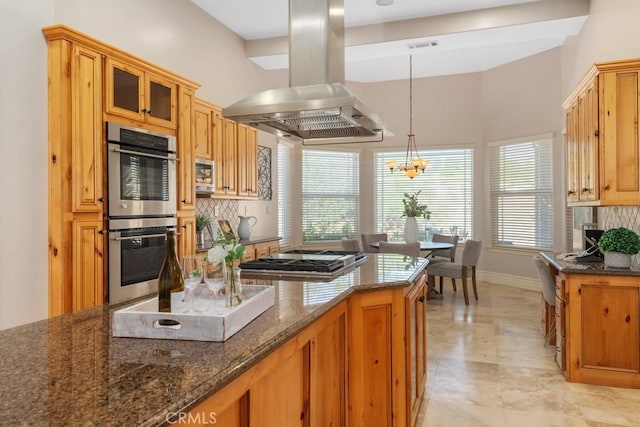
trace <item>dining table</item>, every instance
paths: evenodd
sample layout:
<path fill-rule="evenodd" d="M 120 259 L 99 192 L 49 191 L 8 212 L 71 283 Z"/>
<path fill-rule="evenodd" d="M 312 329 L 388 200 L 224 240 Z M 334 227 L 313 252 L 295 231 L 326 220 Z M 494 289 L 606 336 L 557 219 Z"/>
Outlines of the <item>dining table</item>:
<path fill-rule="evenodd" d="M 436 250 L 442 250 L 451 249 L 454 245 L 451 243 L 442 242 L 424 241 L 419 241 L 420 245 L 420 249 L 421 253 L 426 251 L 425 257 L 428 258 Z M 442 295 L 435 289 L 435 277 L 430 276 L 427 283 L 428 285 L 427 299 L 442 299 Z M 368 246 L 379 249 L 379 242 L 373 242 Z M 428 273 L 428 265 L 427 267 L 427 275 Z M 396 242 L 399 243 L 406 243 L 404 242 Z"/>
<path fill-rule="evenodd" d="M 419 241 L 420 245 L 420 252 L 426 252 L 425 257 L 429 257 L 435 250 L 442 250 L 451 249 L 454 245 L 451 243 L 440 242 L 426 241 Z M 374 242 L 370 244 L 371 247 L 379 249 L 379 242 Z M 397 243 L 406 243 L 398 241 Z"/>

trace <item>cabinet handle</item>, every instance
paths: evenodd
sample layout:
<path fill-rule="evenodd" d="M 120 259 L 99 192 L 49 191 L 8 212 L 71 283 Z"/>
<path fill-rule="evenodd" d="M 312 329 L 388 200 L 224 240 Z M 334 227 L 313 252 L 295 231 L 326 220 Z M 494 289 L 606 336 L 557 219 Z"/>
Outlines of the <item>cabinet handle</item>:
<path fill-rule="evenodd" d="M 97 232 L 101 235 L 104 235 L 105 231 L 106 230 L 102 229 Z"/>
<path fill-rule="evenodd" d="M 143 113 L 146 113 L 147 112 L 146 108 L 144 108 L 140 111 Z"/>
<path fill-rule="evenodd" d="M 610 190 L 610 185 L 606 185 L 604 188 L 604 190 L 608 190 L 606 191 Z"/>
<path fill-rule="evenodd" d="M 181 228 L 186 229 L 187 227 L 187 225 L 185 224 L 181 226 L 183 227 Z"/>
<path fill-rule="evenodd" d="M 426 296 L 422 295 L 418 298 L 418 301 L 422 302 L 421 303 L 425 301 L 425 297 Z"/>
<path fill-rule="evenodd" d="M 597 130 L 594 131 L 594 136 L 597 136 L 595 137 L 599 136 L 599 131 Z"/>
<path fill-rule="evenodd" d="M 147 113 L 150 115 L 152 115 L 152 111 L 151 110 L 147 110 Z"/>
<path fill-rule="evenodd" d="M 567 194 L 568 194 L 568 196 L 575 194 L 575 191 L 569 190 Z"/>
<path fill-rule="evenodd" d="M 99 197 L 98 200 L 98 202 L 103 203 L 104 201 L 104 197 Z"/>
<path fill-rule="evenodd" d="M 582 188 L 581 192 L 584 193 L 590 192 L 591 191 L 587 188 Z"/>

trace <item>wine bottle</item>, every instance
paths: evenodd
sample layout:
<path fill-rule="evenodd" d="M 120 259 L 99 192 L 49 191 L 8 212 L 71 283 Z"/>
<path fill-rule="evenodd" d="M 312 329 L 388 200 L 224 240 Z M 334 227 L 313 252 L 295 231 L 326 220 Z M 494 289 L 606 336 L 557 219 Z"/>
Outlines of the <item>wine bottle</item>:
<path fill-rule="evenodd" d="M 166 243 L 167 241 L 165 256 L 161 266 L 158 278 L 158 308 L 160 312 L 171 312 L 171 293 L 184 291 L 184 280 L 180 264 L 177 257 L 176 250 L 176 246 L 175 231 L 171 230 L 167 232 Z"/>

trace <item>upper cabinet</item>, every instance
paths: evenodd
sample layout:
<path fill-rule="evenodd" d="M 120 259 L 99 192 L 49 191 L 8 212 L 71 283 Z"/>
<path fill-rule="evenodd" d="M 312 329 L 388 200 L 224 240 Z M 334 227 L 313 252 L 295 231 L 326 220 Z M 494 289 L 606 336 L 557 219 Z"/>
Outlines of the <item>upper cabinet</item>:
<path fill-rule="evenodd" d="M 257 198 L 258 167 L 257 162 L 257 131 L 249 126 L 239 124 L 232 120 L 223 118 L 220 107 L 196 98 L 195 111 L 195 149 L 196 157 L 200 157 L 213 160 L 215 165 L 215 192 L 212 197 L 221 198 L 241 198 L 246 199 Z"/>
<path fill-rule="evenodd" d="M 566 174 L 566 198 L 568 206 L 621 205 L 633 205 L 640 204 L 640 150 L 638 132 L 638 108 L 640 104 L 640 96 L 638 92 L 638 74 L 640 70 L 640 60 L 630 60 L 595 64 L 589 72 L 564 103 L 566 123 L 565 148 Z"/>
<path fill-rule="evenodd" d="M 177 84 L 150 71 L 146 71 L 134 63 L 128 63 L 114 59 L 108 58 L 106 62 L 106 113 L 120 116 L 144 123 L 148 123 L 168 128 L 175 129 L 177 125 L 176 111 L 177 89 Z"/>

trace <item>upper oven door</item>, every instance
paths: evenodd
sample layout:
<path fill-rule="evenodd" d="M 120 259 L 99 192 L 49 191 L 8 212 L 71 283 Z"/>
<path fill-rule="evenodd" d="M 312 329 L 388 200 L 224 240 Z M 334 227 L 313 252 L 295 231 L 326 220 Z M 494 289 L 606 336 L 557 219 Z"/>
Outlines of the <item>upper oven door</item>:
<path fill-rule="evenodd" d="M 108 143 L 108 177 L 109 217 L 144 216 L 164 216 L 175 215 L 177 211 L 176 194 L 176 154 L 135 150 L 131 148 L 112 143 Z"/>
<path fill-rule="evenodd" d="M 151 216 L 168 216 L 175 215 L 177 211 L 176 188 L 176 140 L 174 136 L 132 127 L 113 122 L 107 122 L 108 154 L 108 173 L 109 217 Z"/>

